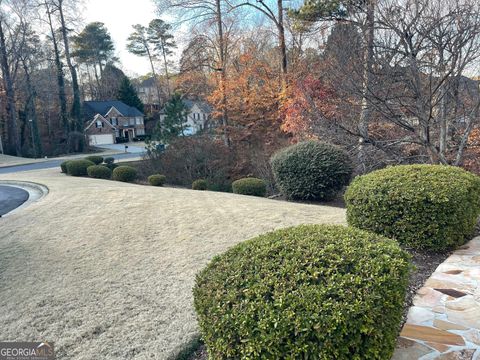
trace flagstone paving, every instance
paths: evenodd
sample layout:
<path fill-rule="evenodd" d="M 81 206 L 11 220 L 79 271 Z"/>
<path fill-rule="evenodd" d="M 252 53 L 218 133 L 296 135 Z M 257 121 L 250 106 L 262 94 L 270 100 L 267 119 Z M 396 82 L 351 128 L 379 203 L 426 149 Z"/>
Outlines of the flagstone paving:
<path fill-rule="evenodd" d="M 427 360 L 434 359 L 457 360 L 480 360 L 480 237 L 477 237 L 453 253 L 445 262 L 441 264 L 418 292 L 409 311 L 407 320 L 401 332 L 395 353 L 392 360 Z"/>

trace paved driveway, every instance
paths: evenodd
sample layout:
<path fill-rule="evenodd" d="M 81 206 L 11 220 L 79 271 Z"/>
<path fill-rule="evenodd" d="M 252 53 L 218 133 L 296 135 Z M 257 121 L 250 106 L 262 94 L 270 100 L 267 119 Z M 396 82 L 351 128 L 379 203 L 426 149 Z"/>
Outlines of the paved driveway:
<path fill-rule="evenodd" d="M 118 144 L 102 145 L 96 146 L 103 149 L 106 149 L 118 151 L 125 151 L 125 145 L 129 146 L 128 147 L 127 150 L 129 153 L 136 154 L 140 154 L 146 151 L 144 147 L 139 145 L 135 145 L 135 143 L 128 143 L 126 144 Z"/>
<path fill-rule="evenodd" d="M 29 196 L 28 192 L 22 189 L 12 186 L 0 185 L 0 216 L 4 215 L 13 210 L 21 205 L 27 200 L 28 200 Z"/>
<path fill-rule="evenodd" d="M 59 360 L 124 359 L 165 359 L 196 334 L 197 328 L 191 293 L 196 273 L 206 265 L 211 258 L 239 242 L 266 231 L 304 223 L 345 223 L 345 210 L 339 208 L 286 202 L 225 193 L 145 186 L 96 179 L 68 177 L 52 169 L 5 175 L 0 175 L 0 179 L 30 181 L 46 185 L 50 194 L 20 211 L 0 220 L 0 340 L 5 341 L 47 340 L 55 342 Z"/>

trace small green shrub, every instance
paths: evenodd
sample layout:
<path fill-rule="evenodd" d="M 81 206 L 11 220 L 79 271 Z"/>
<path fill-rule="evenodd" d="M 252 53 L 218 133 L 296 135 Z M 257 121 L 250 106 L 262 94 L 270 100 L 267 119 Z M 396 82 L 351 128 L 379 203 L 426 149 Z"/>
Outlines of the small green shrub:
<path fill-rule="evenodd" d="M 281 192 L 289 199 L 306 200 L 332 200 L 342 188 L 349 183 L 352 174 L 353 168 L 349 155 L 342 149 L 334 145 L 322 142 L 313 141 L 299 143 L 281 150 L 272 156 L 271 161 L 272 169 L 276 183 Z"/>
<path fill-rule="evenodd" d="M 113 157 L 107 157 L 104 159 L 104 163 L 108 165 L 111 164 L 113 164 L 115 160 Z"/>
<path fill-rule="evenodd" d="M 106 179 L 111 179 L 112 175 L 112 170 L 105 166 L 101 165 L 92 165 L 94 166 L 89 166 L 87 169 L 88 176 L 93 178 Z"/>
<path fill-rule="evenodd" d="M 217 192 L 222 192 L 231 193 L 233 192 L 232 188 L 232 184 L 227 181 L 220 183 L 216 183 L 208 182 L 207 190 Z"/>
<path fill-rule="evenodd" d="M 87 174 L 87 168 L 90 166 L 95 165 L 94 163 L 88 160 L 82 159 L 78 159 L 80 160 L 71 160 L 67 162 L 66 166 L 67 174 L 73 176 L 86 176 Z"/>
<path fill-rule="evenodd" d="M 266 194 L 266 183 L 262 179 L 254 178 L 243 178 L 233 182 L 232 185 L 233 192 L 237 194 L 248 195 L 264 197 Z"/>
<path fill-rule="evenodd" d="M 67 163 L 70 161 L 68 160 L 66 161 L 65 161 L 60 164 L 62 174 L 63 173 L 67 173 Z"/>
<path fill-rule="evenodd" d="M 162 186 L 165 184 L 166 180 L 166 176 L 158 174 L 154 174 L 149 176 L 148 179 L 149 184 L 153 186 Z"/>
<path fill-rule="evenodd" d="M 346 191 L 345 197 L 348 223 L 353 226 L 378 233 L 395 239 L 402 243 L 414 248 L 440 251 L 453 248 L 462 244 L 472 236 L 480 211 L 480 178 L 460 168 L 448 166 L 432 165 L 406 165 L 390 167 L 357 177 Z"/>
<path fill-rule="evenodd" d="M 137 174 L 136 169 L 130 166 L 117 166 L 113 171 L 112 176 L 114 180 L 118 181 L 127 182 L 131 182 L 135 180 L 137 176 Z"/>
<path fill-rule="evenodd" d="M 192 184 L 192 189 L 195 190 L 207 190 L 208 188 L 208 184 L 206 180 L 202 179 L 196 179 Z"/>
<path fill-rule="evenodd" d="M 94 155 L 90 155 L 92 156 L 88 156 L 84 159 L 92 162 L 96 165 L 100 165 L 99 164 L 103 163 L 104 160 L 102 156 Z"/>
<path fill-rule="evenodd" d="M 197 275 L 193 293 L 200 331 L 211 359 L 335 359 L 339 360 L 356 359 L 390 359 L 394 349 L 402 316 L 404 299 L 409 277 L 409 255 L 401 249 L 395 241 L 357 229 L 340 226 L 314 225 L 302 225 L 265 234 L 239 244 L 222 255 L 215 257 L 206 268 Z"/>

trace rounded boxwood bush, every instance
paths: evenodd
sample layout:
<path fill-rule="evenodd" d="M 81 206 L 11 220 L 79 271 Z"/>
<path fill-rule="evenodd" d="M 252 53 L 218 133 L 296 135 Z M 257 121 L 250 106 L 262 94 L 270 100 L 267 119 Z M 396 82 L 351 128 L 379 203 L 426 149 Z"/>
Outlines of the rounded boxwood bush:
<path fill-rule="evenodd" d="M 164 185 L 166 181 L 166 176 L 164 175 L 156 174 L 148 176 L 148 180 L 149 184 L 153 186 L 162 186 Z"/>
<path fill-rule="evenodd" d="M 113 180 L 125 182 L 130 182 L 136 179 L 137 175 L 137 173 L 136 169 L 130 166 L 119 166 L 114 169 L 112 174 Z"/>
<path fill-rule="evenodd" d="M 472 235 L 480 212 L 480 178 L 458 167 L 435 165 L 405 165 L 390 167 L 357 177 L 346 191 L 345 197 L 348 223 L 353 226 L 385 235 L 413 248 L 440 251 L 453 248 L 462 244 Z"/>
<path fill-rule="evenodd" d="M 88 160 L 92 162 L 96 165 L 102 164 L 104 160 L 102 156 L 100 156 L 96 155 L 86 156 L 85 160 Z"/>
<path fill-rule="evenodd" d="M 237 194 L 248 195 L 264 197 L 267 189 L 265 181 L 261 179 L 250 177 L 252 178 L 245 178 L 234 181 L 232 185 L 233 192 Z"/>
<path fill-rule="evenodd" d="M 107 157 L 104 159 L 104 163 L 107 164 L 113 164 L 115 160 L 113 157 Z"/>
<path fill-rule="evenodd" d="M 95 165 L 94 163 L 88 160 L 82 159 L 78 159 L 80 160 L 71 160 L 67 162 L 66 166 L 67 174 L 73 176 L 86 176 L 87 174 L 87 168 L 93 165 Z"/>
<path fill-rule="evenodd" d="M 101 165 L 92 165 L 94 166 L 89 166 L 87 169 L 88 176 L 93 178 L 106 179 L 111 179 L 112 175 L 112 170 L 105 166 Z"/>
<path fill-rule="evenodd" d="M 348 154 L 342 149 L 334 145 L 317 141 L 306 141 L 291 146 L 281 150 L 272 156 L 271 161 L 272 169 L 276 183 L 281 192 L 288 198 L 299 200 L 332 200 L 341 189 L 349 183 L 352 174 L 353 168 L 351 160 Z"/>
<path fill-rule="evenodd" d="M 193 293 L 200 330 L 211 359 L 390 359 L 394 349 L 403 311 L 403 304 L 409 277 L 409 255 L 401 249 L 395 241 L 357 229 L 328 225 L 302 225 L 265 234 L 235 246 L 222 255 L 215 257 L 204 270 L 197 275 Z"/>
<path fill-rule="evenodd" d="M 62 174 L 63 173 L 67 173 L 67 163 L 71 160 L 66 160 L 68 161 L 65 161 L 60 164 Z"/>
<path fill-rule="evenodd" d="M 192 184 L 192 189 L 195 190 L 199 190 L 204 191 L 202 190 L 207 190 L 208 186 L 208 184 L 206 180 L 202 179 L 196 179 Z"/>

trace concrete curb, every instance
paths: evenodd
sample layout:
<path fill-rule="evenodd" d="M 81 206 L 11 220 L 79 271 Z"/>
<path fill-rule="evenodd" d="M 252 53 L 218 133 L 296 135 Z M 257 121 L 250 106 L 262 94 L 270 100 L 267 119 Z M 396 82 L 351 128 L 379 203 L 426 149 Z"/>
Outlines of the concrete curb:
<path fill-rule="evenodd" d="M 19 188 L 24 190 L 29 193 L 29 198 L 21 205 L 8 213 L 3 215 L 2 218 L 4 218 L 10 215 L 14 214 L 35 202 L 39 201 L 49 193 L 49 189 L 44 185 L 32 182 L 24 181 L 4 180 L 0 180 L 0 185 L 6 185 Z"/>

